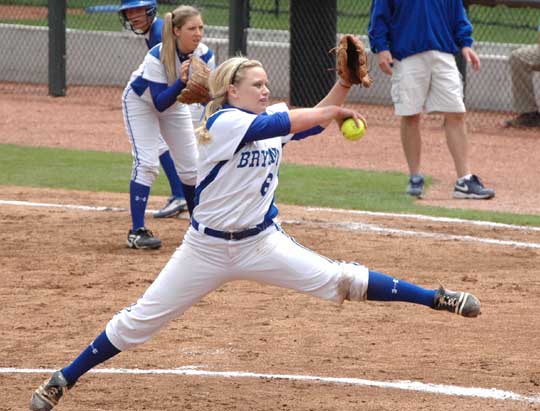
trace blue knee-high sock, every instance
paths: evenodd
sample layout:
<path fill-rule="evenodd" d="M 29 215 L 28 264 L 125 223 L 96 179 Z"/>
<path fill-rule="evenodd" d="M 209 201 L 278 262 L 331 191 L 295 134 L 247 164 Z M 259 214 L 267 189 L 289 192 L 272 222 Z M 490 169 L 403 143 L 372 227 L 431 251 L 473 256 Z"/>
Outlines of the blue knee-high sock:
<path fill-rule="evenodd" d="M 169 151 L 165 151 L 159 158 L 162 167 L 168 179 L 171 190 L 172 196 L 183 198 L 184 196 L 182 185 L 181 181 L 179 177 L 173 160 L 171 156 Z"/>
<path fill-rule="evenodd" d="M 188 209 L 190 215 L 191 217 L 194 208 L 195 188 L 195 186 L 187 185 L 182 183 L 185 197 Z"/>
<path fill-rule="evenodd" d="M 131 179 L 130 184 L 130 204 L 132 223 L 132 229 L 136 230 L 139 228 L 144 227 L 145 216 L 145 212 L 150 191 L 150 187 L 137 183 Z"/>
<path fill-rule="evenodd" d="M 69 365 L 61 370 L 69 385 L 73 384 L 84 374 L 89 370 L 99 364 L 111 358 L 121 352 L 121 351 L 114 347 L 106 335 L 104 330 L 85 350 L 81 352 L 77 358 Z"/>
<path fill-rule="evenodd" d="M 382 301 L 399 301 L 420 304 L 432 307 L 436 290 L 429 290 L 405 281 L 396 279 L 390 276 L 369 270 L 369 275 L 367 295 L 367 300 Z"/>

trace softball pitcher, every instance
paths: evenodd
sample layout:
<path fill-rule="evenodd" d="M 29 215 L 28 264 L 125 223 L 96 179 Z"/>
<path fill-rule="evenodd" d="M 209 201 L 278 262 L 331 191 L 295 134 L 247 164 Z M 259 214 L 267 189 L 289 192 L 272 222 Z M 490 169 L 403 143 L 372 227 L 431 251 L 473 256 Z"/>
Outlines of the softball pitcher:
<path fill-rule="evenodd" d="M 162 29 L 163 23 L 162 19 L 156 16 L 157 10 L 157 4 L 155 0 L 122 0 L 120 5 L 119 14 L 124 28 L 133 32 L 138 35 L 144 36 L 146 44 L 149 49 L 162 41 Z M 153 214 L 154 218 L 165 218 L 175 216 L 181 212 L 187 210 L 187 205 L 184 195 L 180 179 L 168 148 L 164 140 L 160 137 L 160 144 L 158 148 L 159 158 L 160 163 L 168 179 L 171 191 L 171 195 L 168 199 L 166 205 L 161 209 Z"/>
<path fill-rule="evenodd" d="M 341 122 L 350 116 L 358 122 L 361 114 L 341 106 L 351 85 L 338 81 L 324 99 L 314 108 L 289 110 L 284 103 L 268 107 L 269 92 L 266 72 L 258 61 L 235 57 L 224 62 L 210 77 L 210 92 L 215 97 L 206 108 L 206 127 L 199 132 L 199 170 L 192 221 L 182 243 L 156 279 L 137 302 L 115 315 L 108 323 L 105 330 L 68 366 L 56 372 L 33 393 L 30 411 L 49 411 L 56 405 L 66 390 L 71 388 L 86 371 L 121 352 L 145 342 L 155 333 L 206 295 L 228 281 L 249 280 L 292 289 L 324 299 L 341 303 L 345 300 L 401 301 L 424 305 L 433 309 L 453 312 L 468 317 L 476 317 L 480 311 L 480 302 L 471 294 L 442 289 L 431 290 L 373 271 L 356 263 L 339 262 L 322 256 L 302 246 L 286 234 L 275 221 L 278 211 L 274 203 L 274 194 L 277 187 L 283 144 L 319 133 L 334 120 Z"/>
<path fill-rule="evenodd" d="M 125 126 L 132 148 L 133 162 L 130 186 L 130 203 L 132 226 L 128 234 L 127 245 L 132 248 L 160 248 L 161 242 L 145 225 L 145 212 L 151 187 L 159 172 L 159 160 L 164 149 L 169 148 L 180 179 L 188 209 L 191 214 L 196 178 L 196 162 L 197 152 L 191 111 L 188 106 L 176 102 L 177 97 L 186 85 L 189 68 L 189 62 L 192 55 L 200 57 L 211 69 L 215 68 L 214 52 L 201 42 L 204 27 L 200 12 L 191 6 L 180 6 L 172 12 L 166 13 L 162 25 L 162 42 L 155 45 L 150 49 L 141 65 L 132 75 L 122 97 L 122 104 Z M 120 11 L 122 15 L 130 16 L 133 9 L 129 8 Z M 174 210 L 174 199 L 165 208 L 165 212 Z M 139 20 L 132 19 L 129 24 L 136 28 Z M 159 27 L 159 22 L 151 27 Z M 144 3 L 139 1 L 130 5 Z"/>

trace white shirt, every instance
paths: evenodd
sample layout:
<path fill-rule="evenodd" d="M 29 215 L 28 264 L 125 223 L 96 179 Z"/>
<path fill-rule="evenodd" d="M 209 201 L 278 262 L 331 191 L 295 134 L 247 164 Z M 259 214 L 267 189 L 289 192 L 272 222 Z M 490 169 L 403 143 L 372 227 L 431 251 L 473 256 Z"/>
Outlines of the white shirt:
<path fill-rule="evenodd" d="M 159 43 L 149 50 L 140 66 L 132 74 L 129 81 L 129 85 L 137 91 L 144 91 L 139 95 L 148 102 L 152 101 L 148 85 L 148 81 L 156 83 L 169 84 L 167 78 L 165 67 L 161 62 L 160 58 L 162 43 Z M 216 66 L 214 52 L 201 42 L 192 54 L 202 59 L 208 66 L 210 70 L 214 70 Z M 182 58 L 175 52 L 175 60 L 176 72 L 180 74 L 180 67 L 183 61 L 187 59 L 187 55 Z"/>

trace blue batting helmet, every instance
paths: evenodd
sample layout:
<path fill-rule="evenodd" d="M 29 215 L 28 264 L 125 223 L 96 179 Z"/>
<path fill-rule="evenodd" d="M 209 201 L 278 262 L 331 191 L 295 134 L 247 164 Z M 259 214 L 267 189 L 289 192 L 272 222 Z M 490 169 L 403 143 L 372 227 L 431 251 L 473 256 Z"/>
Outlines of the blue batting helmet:
<path fill-rule="evenodd" d="M 143 32 L 134 28 L 125 13 L 126 10 L 134 8 L 145 7 L 150 24 L 153 20 L 157 13 L 157 0 L 121 0 L 121 4 L 118 12 L 122 23 L 125 28 L 133 31 L 137 34 L 144 34 L 147 30 Z"/>

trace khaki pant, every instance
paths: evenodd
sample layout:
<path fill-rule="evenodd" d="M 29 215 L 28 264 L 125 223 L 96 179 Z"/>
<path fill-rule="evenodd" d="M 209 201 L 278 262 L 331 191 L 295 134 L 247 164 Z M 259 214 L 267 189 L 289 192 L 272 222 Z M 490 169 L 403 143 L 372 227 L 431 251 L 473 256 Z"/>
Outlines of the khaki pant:
<path fill-rule="evenodd" d="M 510 64 L 513 92 L 514 108 L 516 112 L 523 113 L 538 111 L 540 106 L 537 102 L 535 97 L 533 79 L 533 72 L 540 71 L 540 44 L 521 47 L 512 52 L 509 60 Z"/>
<path fill-rule="evenodd" d="M 400 61 L 395 61 L 392 77 L 391 93 L 396 115 L 401 116 L 409 116 L 421 113 L 425 108 L 425 112 L 460 113 L 466 112 L 463 100 L 463 87 L 462 80 L 453 55 L 434 50 L 430 50 L 407 57 Z"/>

